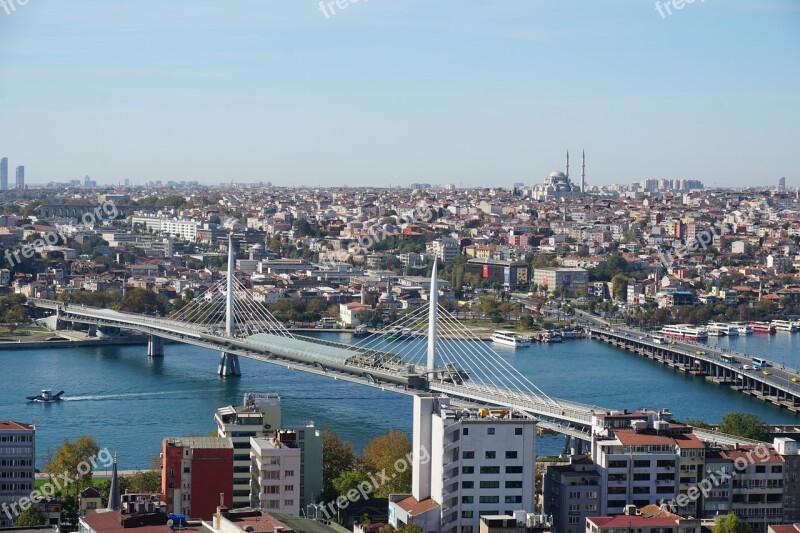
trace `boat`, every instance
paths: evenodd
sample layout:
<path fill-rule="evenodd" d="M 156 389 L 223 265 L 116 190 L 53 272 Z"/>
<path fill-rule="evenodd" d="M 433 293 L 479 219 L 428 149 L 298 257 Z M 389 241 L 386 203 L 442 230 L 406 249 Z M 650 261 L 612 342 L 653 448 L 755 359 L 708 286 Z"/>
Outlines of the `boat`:
<path fill-rule="evenodd" d="M 541 338 L 541 342 L 548 343 L 558 343 L 563 341 L 563 336 L 558 332 L 550 332 L 548 333 L 544 333 Z"/>
<path fill-rule="evenodd" d="M 367 326 L 362 324 L 356 327 L 353 333 L 353 336 L 358 337 L 363 337 L 368 335 L 369 333 Z"/>
<path fill-rule="evenodd" d="M 758 333 L 763 333 L 772 334 L 776 333 L 776 328 L 771 324 L 767 322 L 756 321 L 752 321 L 751 324 L 753 332 Z"/>
<path fill-rule="evenodd" d="M 708 333 L 704 328 L 700 328 L 687 324 L 679 324 L 677 325 L 669 325 L 662 328 L 659 333 L 664 336 L 674 337 L 691 340 L 704 340 L 708 338 Z"/>
<path fill-rule="evenodd" d="M 398 326 L 394 326 L 384 331 L 383 336 L 384 339 L 393 341 L 400 340 L 408 340 L 414 338 L 415 334 L 408 328 L 403 328 Z"/>
<path fill-rule="evenodd" d="M 61 396 L 65 393 L 61 391 L 53 395 L 51 389 L 42 389 L 40 394 L 36 396 L 28 396 L 27 400 L 40 403 L 50 403 L 57 402 L 62 400 Z"/>
<path fill-rule="evenodd" d="M 712 336 L 716 337 L 727 336 L 729 328 L 728 324 L 711 322 L 712 323 L 707 324 L 706 329 L 708 336 Z"/>
<path fill-rule="evenodd" d="M 741 322 L 737 322 L 730 325 L 735 328 L 739 334 L 745 335 L 752 334 L 753 330 L 752 326 L 748 323 Z"/>
<path fill-rule="evenodd" d="M 563 339 L 573 339 L 580 338 L 581 334 L 581 331 L 577 329 L 564 329 L 559 332 Z"/>
<path fill-rule="evenodd" d="M 786 320 L 772 320 L 770 323 L 771 326 L 774 326 L 777 331 L 782 331 L 794 333 L 798 331 L 798 323 Z"/>
<path fill-rule="evenodd" d="M 511 346 L 515 348 L 520 347 L 526 347 L 531 345 L 531 341 L 530 338 L 523 336 L 511 331 L 505 330 L 495 330 L 490 338 L 491 341 L 502 345 Z"/>

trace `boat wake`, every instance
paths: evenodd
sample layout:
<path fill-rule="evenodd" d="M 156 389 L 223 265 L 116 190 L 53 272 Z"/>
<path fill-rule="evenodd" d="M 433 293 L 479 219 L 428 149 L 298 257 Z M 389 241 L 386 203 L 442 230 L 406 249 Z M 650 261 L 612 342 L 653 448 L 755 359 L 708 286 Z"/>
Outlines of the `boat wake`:
<path fill-rule="evenodd" d="M 185 393 L 198 392 L 196 391 L 161 391 L 159 392 L 124 393 L 116 394 L 84 395 L 72 396 L 66 396 L 62 397 L 62 401 L 90 401 L 111 400 L 133 398 L 142 398 L 165 395 L 171 395 Z"/>

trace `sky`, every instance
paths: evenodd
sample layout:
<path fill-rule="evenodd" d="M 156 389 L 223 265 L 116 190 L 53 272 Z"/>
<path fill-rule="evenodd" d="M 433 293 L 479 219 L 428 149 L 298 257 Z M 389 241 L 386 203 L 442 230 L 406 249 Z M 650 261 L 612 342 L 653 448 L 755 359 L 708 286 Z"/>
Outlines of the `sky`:
<path fill-rule="evenodd" d="M 800 0 L 684 0 L 660 0 L 660 11 L 652 0 L 340 0 L 322 8 L 317 0 L 0 0 L 0 157 L 8 156 L 10 168 L 25 164 L 28 184 L 91 177 L 101 183 L 196 180 L 209 184 L 268 181 L 281 186 L 397 186 L 417 182 L 489 187 L 539 183 L 552 170 L 563 170 L 565 151 L 571 151 L 571 177 L 578 179 L 581 151 L 585 149 L 587 185 L 625 183 L 648 178 L 700 179 L 708 186 L 776 185 L 782 175 L 792 189 L 800 184 Z"/>

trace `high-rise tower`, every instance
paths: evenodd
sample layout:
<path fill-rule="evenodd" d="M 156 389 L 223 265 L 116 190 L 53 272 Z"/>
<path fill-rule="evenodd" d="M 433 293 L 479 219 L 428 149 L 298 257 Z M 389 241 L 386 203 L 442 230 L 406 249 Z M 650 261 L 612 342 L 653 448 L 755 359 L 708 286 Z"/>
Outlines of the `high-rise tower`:
<path fill-rule="evenodd" d="M 8 158 L 4 157 L 0 160 L 0 190 L 8 190 Z"/>
<path fill-rule="evenodd" d="M 16 169 L 16 188 L 21 190 L 25 189 L 25 166 L 18 166 Z"/>
<path fill-rule="evenodd" d="M 582 151 L 581 172 L 581 183 L 580 187 L 581 193 L 585 193 L 586 192 L 585 187 L 585 151 L 586 150 Z"/>

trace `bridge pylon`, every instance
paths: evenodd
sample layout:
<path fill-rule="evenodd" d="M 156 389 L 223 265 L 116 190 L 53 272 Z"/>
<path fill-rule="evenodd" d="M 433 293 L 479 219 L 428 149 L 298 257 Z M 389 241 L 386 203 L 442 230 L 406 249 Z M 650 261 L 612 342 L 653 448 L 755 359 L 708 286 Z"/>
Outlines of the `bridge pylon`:
<path fill-rule="evenodd" d="M 228 243 L 228 262 L 227 275 L 226 298 L 226 317 L 225 332 L 229 337 L 233 337 L 235 332 L 234 308 L 235 290 L 235 257 L 233 251 L 233 246 L 232 235 L 230 233 Z M 218 375 L 222 377 L 240 376 L 241 374 L 238 355 L 234 353 L 222 352 L 218 368 Z"/>
<path fill-rule="evenodd" d="M 163 338 L 153 335 L 149 335 L 148 340 L 147 350 L 147 354 L 148 358 L 155 358 L 164 356 L 163 342 Z"/>

